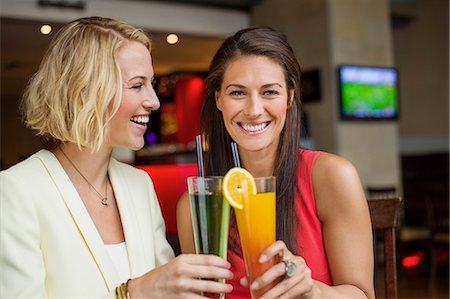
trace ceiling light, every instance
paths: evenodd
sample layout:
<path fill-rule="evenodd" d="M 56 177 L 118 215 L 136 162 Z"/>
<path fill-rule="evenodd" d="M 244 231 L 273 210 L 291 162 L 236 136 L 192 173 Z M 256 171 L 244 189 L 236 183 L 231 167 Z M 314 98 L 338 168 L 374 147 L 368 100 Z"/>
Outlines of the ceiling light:
<path fill-rule="evenodd" d="M 86 5 L 85 1 L 81 0 L 38 0 L 38 6 L 45 7 L 55 7 L 59 8 L 76 9 L 82 10 L 84 9 Z"/>
<path fill-rule="evenodd" d="M 50 25 L 46 24 L 45 24 L 41 26 L 40 31 L 42 34 L 47 35 L 51 32 L 52 28 Z"/>
<path fill-rule="evenodd" d="M 176 34 L 171 34 L 167 35 L 166 39 L 167 43 L 171 44 L 175 44 L 177 43 L 179 38 L 178 37 Z"/>

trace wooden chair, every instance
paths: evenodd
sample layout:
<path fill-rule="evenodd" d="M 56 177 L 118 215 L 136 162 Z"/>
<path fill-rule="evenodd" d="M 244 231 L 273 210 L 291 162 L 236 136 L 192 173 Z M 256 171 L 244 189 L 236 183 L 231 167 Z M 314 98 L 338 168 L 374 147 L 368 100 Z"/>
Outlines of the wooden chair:
<path fill-rule="evenodd" d="M 371 217 L 372 227 L 374 231 L 383 231 L 384 249 L 384 266 L 385 274 L 384 272 L 385 284 L 385 298 L 389 299 L 393 298 L 397 298 L 397 278 L 396 255 L 396 229 L 398 225 L 397 217 L 402 199 L 399 197 L 393 197 L 382 199 L 368 200 L 368 203 Z"/>
<path fill-rule="evenodd" d="M 378 186 L 377 187 L 373 186 L 368 186 L 367 188 L 368 198 L 371 199 L 379 199 L 396 197 L 397 188 L 394 186 L 386 186 L 382 187 Z"/>

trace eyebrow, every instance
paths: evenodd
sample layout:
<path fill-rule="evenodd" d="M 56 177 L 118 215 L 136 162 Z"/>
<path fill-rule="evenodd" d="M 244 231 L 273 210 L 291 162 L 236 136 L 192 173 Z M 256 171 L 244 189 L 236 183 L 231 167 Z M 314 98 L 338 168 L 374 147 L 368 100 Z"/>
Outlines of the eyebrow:
<path fill-rule="evenodd" d="M 261 87 L 266 88 L 268 88 L 273 86 L 277 86 L 281 88 L 283 88 L 283 86 L 281 84 L 277 83 L 267 83 L 269 84 L 265 84 Z"/>
<path fill-rule="evenodd" d="M 263 85 L 262 84 L 262 88 L 268 88 L 274 86 L 279 86 L 280 88 L 284 88 L 283 87 L 281 84 L 277 83 L 268 83 Z M 242 88 L 246 88 L 245 86 L 240 84 L 235 84 L 234 83 L 227 85 L 226 88 L 227 89 L 230 87 Z"/>
<path fill-rule="evenodd" d="M 141 76 L 137 75 L 139 76 L 135 76 L 129 79 L 127 79 L 127 82 L 137 79 L 141 79 L 144 80 L 148 78 L 145 76 Z"/>
<path fill-rule="evenodd" d="M 232 84 L 234 83 L 227 85 L 225 89 L 228 89 L 229 87 L 244 88 L 246 87 L 240 84 Z"/>
<path fill-rule="evenodd" d="M 153 76 L 150 78 L 148 78 L 148 77 L 144 75 L 145 76 L 136 75 L 138 76 L 135 76 L 127 80 L 126 81 L 123 77 L 123 84 L 129 84 L 132 82 L 130 81 L 136 80 L 140 80 L 147 81 L 151 83 L 155 80 L 155 77 Z"/>

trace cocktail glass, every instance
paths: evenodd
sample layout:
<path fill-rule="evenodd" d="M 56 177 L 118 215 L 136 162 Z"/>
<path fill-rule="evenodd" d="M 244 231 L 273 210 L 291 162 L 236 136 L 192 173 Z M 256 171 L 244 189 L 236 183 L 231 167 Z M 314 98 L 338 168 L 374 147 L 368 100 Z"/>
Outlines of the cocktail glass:
<path fill-rule="evenodd" d="M 191 214 L 196 253 L 199 254 L 213 254 L 225 259 L 227 258 L 228 238 L 230 211 L 230 207 L 228 201 L 223 197 L 222 190 L 222 177 L 196 177 L 188 177 L 188 189 L 190 200 Z M 204 294 L 212 298 L 225 298 L 223 294 Z"/>
<path fill-rule="evenodd" d="M 276 238 L 276 177 L 264 177 L 260 178 L 254 178 L 256 185 L 256 194 L 249 194 L 249 192 L 243 194 L 243 209 L 234 209 L 236 217 L 246 268 L 249 279 L 251 283 L 277 262 L 273 259 L 261 264 L 258 260 L 261 254 L 265 249 L 275 242 Z M 259 298 L 267 291 L 273 287 L 276 283 L 274 283 L 255 291 L 251 291 L 252 298 Z M 245 186 L 246 182 L 244 180 L 241 185 Z"/>

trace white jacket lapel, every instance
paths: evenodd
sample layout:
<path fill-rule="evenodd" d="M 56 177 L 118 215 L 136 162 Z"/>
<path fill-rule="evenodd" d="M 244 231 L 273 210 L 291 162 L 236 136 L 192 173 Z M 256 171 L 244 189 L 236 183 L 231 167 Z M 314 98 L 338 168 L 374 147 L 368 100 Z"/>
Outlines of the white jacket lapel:
<path fill-rule="evenodd" d="M 138 221 L 139 208 L 132 203 L 136 202 L 140 199 L 134 199 L 130 197 L 139 195 L 145 190 L 130 190 L 133 188 L 132 179 L 128 176 L 123 167 L 119 167 L 117 160 L 112 159 L 109 166 L 109 175 L 114 191 L 117 204 L 119 209 L 126 242 L 130 266 L 131 277 L 139 276 L 148 271 L 149 263 L 154 265 L 154 261 L 148 261 L 148 258 L 154 256 L 153 247 L 146 246 L 146 241 L 142 239 L 143 234 L 142 229 L 148 229 L 150 232 L 150 228 L 142 228 Z"/>
<path fill-rule="evenodd" d="M 81 236 L 92 255 L 93 259 L 100 271 L 109 290 L 112 291 L 120 283 L 117 272 L 112 263 L 101 238 L 78 193 L 64 170 L 57 159 L 51 152 L 43 150 L 36 155 L 42 162 L 46 168 L 49 174 L 52 178 L 74 221 L 79 231 Z"/>

